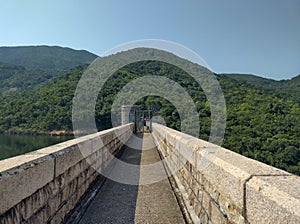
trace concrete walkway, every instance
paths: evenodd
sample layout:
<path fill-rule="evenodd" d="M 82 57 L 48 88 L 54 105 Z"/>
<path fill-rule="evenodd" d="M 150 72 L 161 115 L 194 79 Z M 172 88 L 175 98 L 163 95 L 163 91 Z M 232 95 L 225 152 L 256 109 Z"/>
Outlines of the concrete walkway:
<path fill-rule="evenodd" d="M 185 223 L 183 216 L 168 179 L 164 179 L 156 183 L 145 185 L 131 185 L 123 184 L 107 179 L 95 198 L 89 206 L 79 223 L 81 224 L 104 223 Z M 150 150 L 137 150 L 125 146 L 124 153 L 121 155 L 120 159 L 127 163 L 136 164 L 152 164 L 160 160 L 160 158 L 151 135 L 148 133 L 144 133 L 143 137 L 135 144 L 140 144 L 141 148 Z M 112 172 L 118 172 L 118 168 L 114 167 Z M 166 172 L 162 166 L 160 172 Z M 144 172 L 140 172 L 140 181 Z"/>

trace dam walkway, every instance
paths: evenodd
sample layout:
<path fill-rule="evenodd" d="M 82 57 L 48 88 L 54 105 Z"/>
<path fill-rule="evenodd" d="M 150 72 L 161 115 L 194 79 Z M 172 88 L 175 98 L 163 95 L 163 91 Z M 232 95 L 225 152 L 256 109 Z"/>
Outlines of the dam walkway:
<path fill-rule="evenodd" d="M 87 135 L 25 154 L 0 161 L 0 224 L 25 223 L 62 223 L 66 224 L 121 223 L 188 223 L 221 224 L 235 223 L 242 224 L 255 223 L 259 224 L 272 223 L 276 224 L 287 223 L 300 223 L 300 177 L 279 169 L 245 157 L 229 150 L 211 143 L 177 131 L 160 124 L 153 123 L 151 133 L 135 134 L 134 122 L 120 126 Z"/>
<path fill-rule="evenodd" d="M 185 223 L 184 218 L 179 206 L 171 185 L 169 179 L 165 179 L 158 182 L 146 185 L 130 185 L 116 182 L 107 178 L 103 185 L 84 213 L 79 222 L 80 224 L 103 223 L 180 223 Z M 150 133 L 144 133 L 139 135 L 139 139 L 135 138 L 135 141 L 140 141 L 134 144 L 136 145 L 140 145 L 141 149 L 135 149 L 124 145 L 123 152 L 119 159 L 129 164 L 142 165 L 152 164 L 160 160 L 160 156 Z M 118 172 L 118 167 L 114 166 L 111 172 Z M 162 166 L 160 172 L 166 172 Z M 133 141 L 132 137 L 129 141 Z"/>

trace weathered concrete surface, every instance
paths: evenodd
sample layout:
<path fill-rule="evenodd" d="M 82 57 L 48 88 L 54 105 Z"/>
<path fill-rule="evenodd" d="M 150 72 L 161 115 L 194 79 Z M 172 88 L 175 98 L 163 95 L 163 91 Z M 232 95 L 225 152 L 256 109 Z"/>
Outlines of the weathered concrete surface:
<path fill-rule="evenodd" d="M 0 214 L 2 214 L 12 207 L 20 202 L 29 195 L 31 195 L 39 189 L 45 185 L 52 181 L 54 174 L 54 160 L 48 157 L 47 159 L 40 155 L 26 155 L 24 159 L 29 162 L 27 165 L 23 164 L 16 167 L 16 169 L 11 169 L 7 172 L 4 170 L 0 178 L 0 189 L 1 195 L 0 210 Z M 16 162 L 18 165 L 20 158 L 15 159 L 10 159 L 11 165 L 12 165 Z M 9 160 L 4 161 L 4 163 L 8 163 Z"/>
<path fill-rule="evenodd" d="M 300 197 L 299 193 L 300 189 L 300 177 L 296 176 L 261 176 L 257 175 L 259 176 L 254 176 L 247 182 L 245 195 L 246 199 L 245 201 L 245 205 L 247 212 L 247 218 L 250 223 L 258 223 L 258 221 L 261 223 L 299 223 L 300 211 Z"/>
<path fill-rule="evenodd" d="M 96 171 L 97 168 L 104 170 L 109 166 L 110 158 L 120 150 L 124 142 L 128 140 L 132 134 L 133 124 L 129 124 L 108 130 L 65 142 L 29 153 L 5 160 L 0 161 L 0 223 L 61 223 L 68 214 L 94 181 L 99 177 L 99 172 Z"/>
<path fill-rule="evenodd" d="M 108 180 L 106 182 L 99 192 L 94 200 L 90 205 L 80 222 L 81 224 L 92 223 L 185 223 L 184 219 L 173 191 L 168 179 L 163 180 L 149 185 L 133 185 L 123 184 Z M 150 150 L 136 150 L 126 146 L 120 159 L 127 163 L 144 165 L 151 164 L 160 160 L 156 147 L 150 134 L 145 134 L 144 138 L 139 142 L 135 142 L 135 147 L 147 148 Z M 112 172 L 119 172 L 117 165 Z M 164 167 L 159 171 L 161 172 L 165 172 Z M 143 174 L 140 172 L 138 176 L 141 178 Z"/>
<path fill-rule="evenodd" d="M 138 193 L 137 197 L 135 219 L 135 223 L 183 223 L 185 222 L 172 188 L 169 181 L 165 175 L 166 178 L 158 182 L 152 184 L 144 185 L 140 185 L 138 189 Z M 143 142 L 143 148 L 152 148 L 151 150 L 147 150 L 143 151 L 141 158 L 141 165 L 153 164 L 159 161 L 160 159 L 156 146 L 153 139 L 151 135 L 145 133 L 145 139 Z M 156 175 L 163 176 L 157 172 L 165 172 L 164 166 L 161 166 L 161 170 L 156 171 Z M 144 177 L 143 170 L 140 175 L 140 179 Z"/>
<path fill-rule="evenodd" d="M 191 218 L 194 222 L 209 223 L 300 223 L 300 178 L 284 171 L 245 157 L 223 148 L 157 124 L 153 124 L 153 135 L 160 151 L 164 157 L 170 172 L 174 173 L 175 179 L 180 190 L 186 206 L 191 214 Z"/>

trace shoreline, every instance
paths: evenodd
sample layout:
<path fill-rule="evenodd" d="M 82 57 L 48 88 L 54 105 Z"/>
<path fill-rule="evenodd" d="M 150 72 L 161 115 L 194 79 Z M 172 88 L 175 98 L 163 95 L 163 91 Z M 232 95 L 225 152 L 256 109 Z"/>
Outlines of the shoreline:
<path fill-rule="evenodd" d="M 20 132 L 14 131 L 8 131 L 0 132 L 0 134 L 5 135 L 16 135 L 33 136 L 45 136 L 60 137 L 58 136 L 64 137 L 62 136 L 70 137 L 74 137 L 74 133 L 73 131 L 69 131 L 63 130 L 58 131 L 54 130 L 56 131 L 42 132 L 36 132 L 24 131 Z"/>

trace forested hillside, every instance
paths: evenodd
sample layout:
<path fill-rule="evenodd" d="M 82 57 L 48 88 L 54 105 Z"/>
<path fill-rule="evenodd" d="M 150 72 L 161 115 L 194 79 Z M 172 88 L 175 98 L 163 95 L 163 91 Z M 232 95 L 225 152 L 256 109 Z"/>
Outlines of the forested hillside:
<path fill-rule="evenodd" d="M 32 70 L 65 70 L 70 69 L 78 65 L 92 62 L 98 56 L 96 55 L 84 50 L 77 50 L 55 46 L 23 46 L 19 47 L 0 47 L 0 62 L 5 63 L 22 66 L 27 69 Z"/>
<path fill-rule="evenodd" d="M 276 93 L 277 96 L 284 99 L 291 99 L 295 100 L 300 106 L 300 74 L 297 76 L 289 80 L 282 80 L 278 81 L 264 78 L 253 75 L 243 74 L 224 74 L 222 75 L 227 76 L 235 80 L 242 81 L 243 81 L 249 84 L 255 85 L 256 88 L 260 88 L 259 87 L 263 88 L 265 92 L 270 92 L 268 93 L 272 94 Z"/>
<path fill-rule="evenodd" d="M 13 91 L 30 89 L 35 88 L 51 78 L 58 73 L 58 71 L 48 70 L 49 71 L 39 70 L 29 70 L 22 66 L 19 66 L 0 62 L 0 92 L 9 91 Z"/>
<path fill-rule="evenodd" d="M 23 47 L 0 47 L 0 92 L 7 91 L 17 91 L 35 88 L 45 84 L 45 82 L 62 71 L 67 70 L 83 64 L 91 63 L 97 56 L 89 52 L 81 50 L 74 50 L 69 48 L 45 46 L 27 46 Z"/>
<path fill-rule="evenodd" d="M 244 155 L 300 175 L 300 107 L 294 94 L 294 87 L 290 87 L 293 94 L 287 92 L 283 94 L 281 89 L 271 85 L 266 89 L 263 85 L 251 83 L 246 80 L 238 80 L 228 75 L 216 75 L 225 94 L 227 109 L 227 125 L 223 146 Z M 23 133 L 48 133 L 54 130 L 63 130 L 72 131 L 72 100 L 78 81 L 87 65 L 82 65 L 68 71 L 60 72 L 53 76 L 43 85 L 38 85 L 31 89 L 24 89 L 17 91 L 5 91 L 0 94 L 0 132 Z M 119 70 L 107 82 L 99 94 L 95 114 L 98 130 L 111 127 L 110 110 L 115 96 L 124 85 L 136 78 L 146 75 L 153 74 L 170 78 L 185 88 L 194 101 L 200 117 L 200 138 L 207 140 L 210 132 L 210 105 L 200 86 L 189 76 L 183 71 L 178 68 L 166 63 L 151 61 L 145 61 L 128 65 Z M 155 104 L 159 114 L 163 117 L 169 127 L 180 129 L 179 115 L 174 107 L 167 101 L 158 97 L 147 97 L 140 100 L 139 104 L 148 107 Z M 18 71 L 25 68 L 17 66 L 13 68 Z M 6 64 L 1 66 L 12 66 Z"/>

